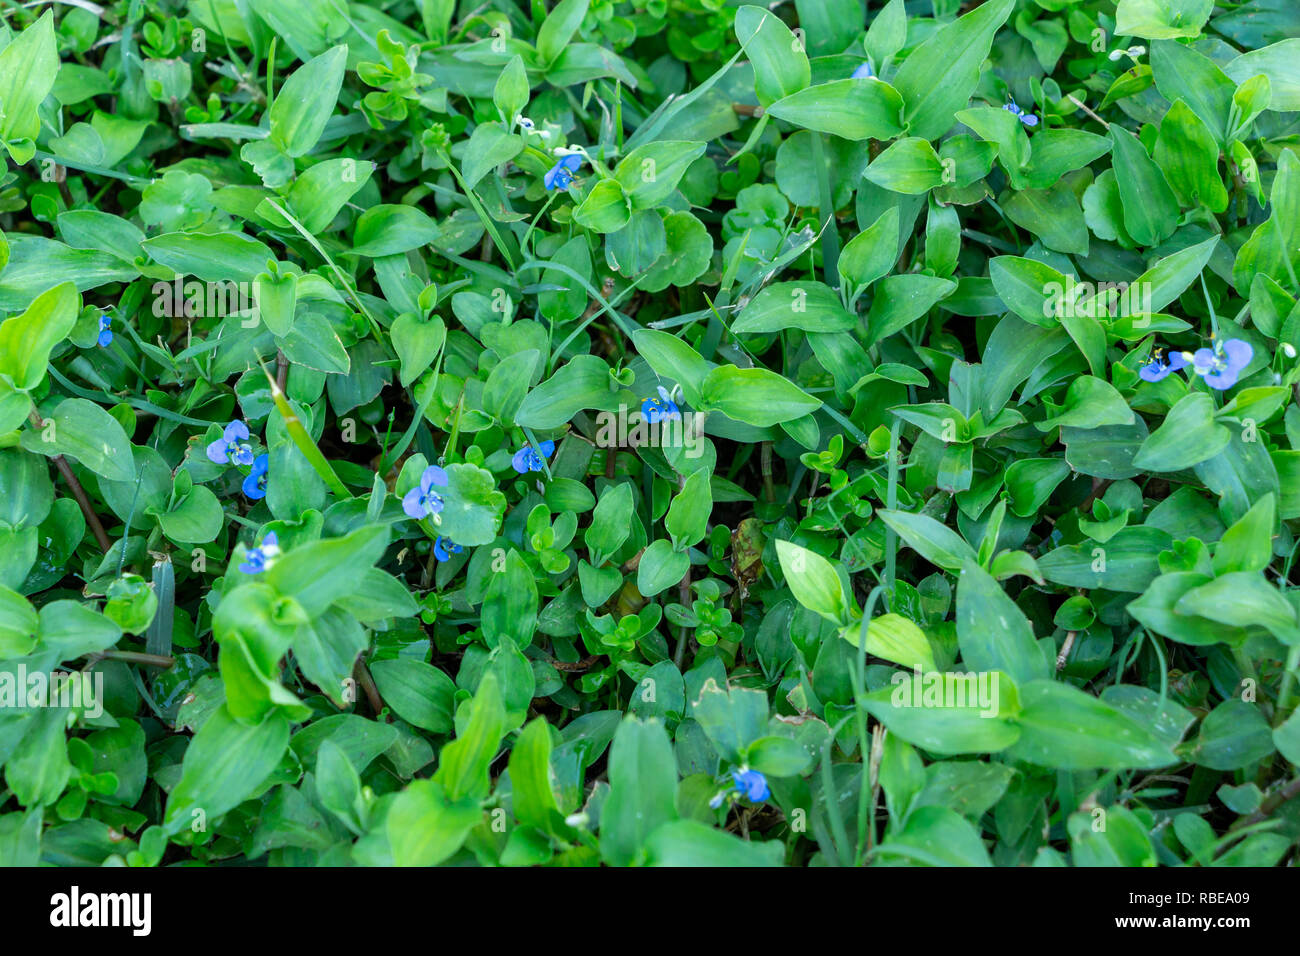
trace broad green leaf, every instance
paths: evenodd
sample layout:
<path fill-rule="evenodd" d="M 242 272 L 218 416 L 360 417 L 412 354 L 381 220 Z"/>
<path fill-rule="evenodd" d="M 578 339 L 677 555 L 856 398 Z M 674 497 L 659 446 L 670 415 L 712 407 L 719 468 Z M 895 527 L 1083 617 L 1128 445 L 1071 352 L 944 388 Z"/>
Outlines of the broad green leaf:
<path fill-rule="evenodd" d="M 767 113 L 801 127 L 855 141 L 870 139 L 892 139 L 902 133 L 903 99 L 893 87 L 879 80 L 849 78 L 811 86 L 778 100 L 767 107 Z"/>
<path fill-rule="evenodd" d="M 81 298 L 72 282 L 65 282 L 51 288 L 34 299 L 24 312 L 5 319 L 0 325 L 0 376 L 7 377 L 15 388 L 25 391 L 36 388 L 44 378 L 51 351 L 73 330 L 81 307 Z"/>
<path fill-rule="evenodd" d="M 293 73 L 278 91 L 269 112 L 270 141 L 292 157 L 303 156 L 317 144 L 335 107 L 344 76 L 348 50 L 347 45 L 339 45 L 311 59 Z"/>
<path fill-rule="evenodd" d="M 1046 767 L 1071 770 L 1163 767 L 1175 763 L 1178 758 L 1152 731 L 1120 711 L 1077 688 L 1050 680 L 1035 680 L 1020 687 L 1021 711 L 1015 719 L 1021 735 L 1008 753 L 1013 758 Z"/>

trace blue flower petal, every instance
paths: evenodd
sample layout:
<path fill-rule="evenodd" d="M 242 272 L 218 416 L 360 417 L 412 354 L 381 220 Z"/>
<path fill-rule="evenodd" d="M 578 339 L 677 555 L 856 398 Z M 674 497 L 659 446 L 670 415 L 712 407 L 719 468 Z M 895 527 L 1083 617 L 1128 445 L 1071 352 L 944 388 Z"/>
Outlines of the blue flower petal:
<path fill-rule="evenodd" d="M 246 424 L 241 420 L 233 420 L 224 427 L 223 432 L 223 438 L 226 442 L 231 443 L 242 440 L 246 440 L 250 438 L 250 433 Z"/>
<path fill-rule="evenodd" d="M 405 513 L 410 517 L 418 520 L 426 517 L 427 512 L 424 506 L 424 493 L 420 487 L 416 486 L 409 490 L 402 498 L 402 506 Z"/>

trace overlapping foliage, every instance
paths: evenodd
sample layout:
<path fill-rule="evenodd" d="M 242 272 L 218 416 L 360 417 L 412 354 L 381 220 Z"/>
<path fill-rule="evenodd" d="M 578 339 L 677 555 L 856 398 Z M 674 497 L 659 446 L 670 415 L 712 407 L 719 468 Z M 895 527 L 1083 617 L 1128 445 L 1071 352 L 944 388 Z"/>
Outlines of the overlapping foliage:
<path fill-rule="evenodd" d="M 353 864 L 1270 865 L 1294 858 L 1300 834 L 1300 625 L 1292 577 L 1300 506 L 1300 156 L 1300 9 L 1278 0 L 798 0 L 761 7 L 719 0 L 118 0 L 6 9 L 0 45 L 0 440 L 0 862 Z"/>

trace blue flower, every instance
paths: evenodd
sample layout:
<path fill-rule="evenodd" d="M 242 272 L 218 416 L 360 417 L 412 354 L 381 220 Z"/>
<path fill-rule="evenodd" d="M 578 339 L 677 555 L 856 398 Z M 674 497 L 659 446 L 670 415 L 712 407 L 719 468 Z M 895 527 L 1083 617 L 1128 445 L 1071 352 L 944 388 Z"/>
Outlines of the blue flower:
<path fill-rule="evenodd" d="M 464 549 L 447 538 L 439 536 L 435 539 L 433 550 L 436 560 L 442 562 L 450 560 L 452 554 L 460 554 Z"/>
<path fill-rule="evenodd" d="M 97 341 L 99 346 L 104 347 L 108 346 L 113 340 L 113 333 L 111 330 L 112 318 L 106 313 L 100 315 L 99 322 L 99 329 Z"/>
<path fill-rule="evenodd" d="M 769 798 L 770 792 L 764 775 L 760 772 L 746 768 L 738 770 L 733 770 L 732 775 L 735 785 L 734 789 L 739 792 L 753 802 L 760 802 Z"/>
<path fill-rule="evenodd" d="M 268 478 L 268 455 L 264 453 L 257 456 L 253 462 L 251 470 L 242 483 L 242 490 L 247 497 L 254 500 L 260 499 L 265 497 Z"/>
<path fill-rule="evenodd" d="M 432 465 L 423 470 L 419 484 L 404 495 L 402 501 L 403 509 L 409 517 L 419 520 L 438 513 L 444 508 L 444 498 L 431 489 L 435 486 L 445 487 L 449 485 L 448 475 L 443 468 Z"/>
<path fill-rule="evenodd" d="M 1039 118 L 1032 114 L 1027 112 L 1018 106 L 1013 100 L 1009 100 L 1002 108 L 1015 115 L 1021 121 L 1024 126 L 1031 128 L 1037 126 L 1039 122 Z"/>
<path fill-rule="evenodd" d="M 1238 339 L 1230 339 L 1225 341 L 1213 341 L 1213 348 L 1201 348 L 1193 354 L 1192 362 L 1195 372 L 1205 378 L 1207 385 L 1219 391 L 1232 387 L 1236 383 L 1241 372 L 1250 362 L 1253 356 L 1253 348 L 1249 343 Z"/>
<path fill-rule="evenodd" d="M 1139 372 L 1140 379 L 1149 382 L 1159 382 L 1172 372 L 1188 366 L 1188 361 L 1182 352 L 1167 352 L 1161 348 L 1155 348 L 1147 363 L 1142 366 Z"/>
<path fill-rule="evenodd" d="M 206 450 L 207 455 L 211 461 L 220 464 L 231 464 L 247 466 L 254 464 L 254 457 L 252 447 L 248 442 L 250 435 L 247 425 L 240 420 L 234 420 L 224 427 L 222 438 L 209 444 Z"/>
<path fill-rule="evenodd" d="M 680 418 L 680 410 L 673 400 L 669 392 L 663 387 L 659 385 L 658 390 L 659 398 L 648 398 L 643 401 L 641 407 L 642 415 L 647 423 L 653 424 L 662 420 Z"/>
<path fill-rule="evenodd" d="M 856 79 L 861 78 L 876 78 L 874 71 L 869 61 L 865 61 L 855 69 L 850 77 Z"/>
<path fill-rule="evenodd" d="M 270 568 L 275 562 L 281 552 L 278 546 L 278 536 L 272 531 L 264 537 L 260 545 L 247 551 L 244 562 L 239 565 L 239 570 L 247 574 L 258 574 Z"/>
<path fill-rule="evenodd" d="M 513 455 L 511 463 L 513 468 L 520 474 L 542 471 L 544 467 L 544 459 L 549 457 L 554 451 L 555 445 L 553 441 L 548 440 L 540 443 L 536 449 L 530 445 L 526 445 Z"/>
<path fill-rule="evenodd" d="M 544 185 L 547 190 L 560 191 L 568 189 L 574 178 L 573 173 L 579 169 L 582 163 L 582 156 L 578 154 L 569 154 L 559 159 L 556 163 L 544 176 Z"/>

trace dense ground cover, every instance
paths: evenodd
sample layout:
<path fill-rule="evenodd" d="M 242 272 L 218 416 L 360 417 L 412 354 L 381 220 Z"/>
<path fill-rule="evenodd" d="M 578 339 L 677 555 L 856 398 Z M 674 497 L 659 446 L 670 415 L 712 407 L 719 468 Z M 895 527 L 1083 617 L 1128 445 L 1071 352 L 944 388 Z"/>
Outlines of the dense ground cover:
<path fill-rule="evenodd" d="M 1300 833 L 1300 626 L 1294 564 L 1300 505 L 1300 155 L 1300 10 L 1287 0 L 798 0 L 761 7 L 718 0 L 115 0 L 7 6 L 0 46 L 0 472 L 0 864 L 209 864 L 1272 865 L 1294 860 Z"/>

